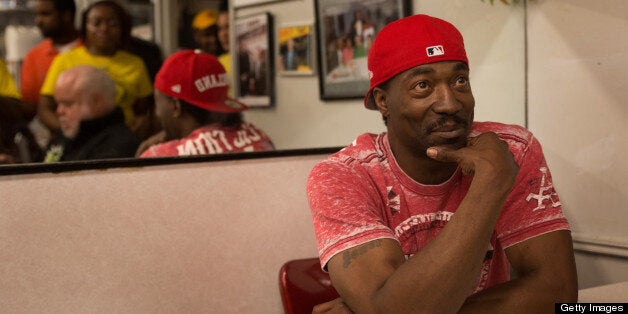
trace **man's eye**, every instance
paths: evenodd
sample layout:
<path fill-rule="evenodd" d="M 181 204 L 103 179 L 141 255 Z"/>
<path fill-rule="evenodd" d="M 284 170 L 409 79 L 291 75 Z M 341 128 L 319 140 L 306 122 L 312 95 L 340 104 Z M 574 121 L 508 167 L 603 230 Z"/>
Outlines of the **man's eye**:
<path fill-rule="evenodd" d="M 462 76 L 457 78 L 457 83 L 463 85 L 461 84 L 466 84 L 468 83 L 468 79 L 465 77 Z"/>
<path fill-rule="evenodd" d="M 425 82 L 420 82 L 416 84 L 416 88 L 420 89 L 424 89 L 428 87 L 428 84 Z"/>

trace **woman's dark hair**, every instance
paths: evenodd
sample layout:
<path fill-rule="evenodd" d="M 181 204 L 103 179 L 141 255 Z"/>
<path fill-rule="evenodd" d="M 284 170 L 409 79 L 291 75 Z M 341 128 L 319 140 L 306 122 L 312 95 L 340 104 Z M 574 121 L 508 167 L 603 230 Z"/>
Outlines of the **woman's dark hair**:
<path fill-rule="evenodd" d="M 240 112 L 234 113 L 224 113 L 212 111 L 209 111 L 191 104 L 181 99 L 178 99 L 181 104 L 181 110 L 195 118 L 196 121 L 201 125 L 205 125 L 215 123 L 219 123 L 223 126 L 230 127 L 239 125 L 242 121 L 242 115 Z"/>
<path fill-rule="evenodd" d="M 87 17 L 89 13 L 94 7 L 99 6 L 105 6 L 111 8 L 114 12 L 116 17 L 119 19 L 121 31 L 120 45 L 120 49 L 127 47 L 131 36 L 131 18 L 127 11 L 119 4 L 117 2 L 109 0 L 101 0 L 93 3 L 89 6 L 83 11 L 82 16 L 80 32 L 80 36 L 84 43 L 86 40 L 86 31 Z"/>

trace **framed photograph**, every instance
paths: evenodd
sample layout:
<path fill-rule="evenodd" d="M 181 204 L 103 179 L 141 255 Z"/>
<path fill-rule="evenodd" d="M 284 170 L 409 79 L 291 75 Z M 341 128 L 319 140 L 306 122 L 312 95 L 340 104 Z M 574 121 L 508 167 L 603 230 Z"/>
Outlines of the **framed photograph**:
<path fill-rule="evenodd" d="M 362 98 L 369 88 L 369 79 L 367 67 L 367 56 L 369 48 L 378 32 L 387 24 L 409 14 L 410 10 L 410 0 L 376 0 L 372 1 L 352 0 L 315 0 L 317 33 L 318 37 L 318 58 L 320 95 L 323 100 Z"/>
<path fill-rule="evenodd" d="M 278 28 L 277 32 L 278 44 L 276 65 L 277 63 L 277 72 L 283 75 L 310 75 L 314 73 L 313 42 L 312 36 L 313 32 L 313 27 L 309 24 L 303 24 L 299 25 L 287 25 Z"/>
<path fill-rule="evenodd" d="M 235 19 L 235 38 L 236 42 L 234 62 L 234 80 L 236 85 L 235 94 L 236 98 L 251 107 L 265 107 L 272 106 L 274 101 L 274 70 L 273 46 L 271 33 L 272 25 L 272 16 L 268 13 L 261 13 Z"/>

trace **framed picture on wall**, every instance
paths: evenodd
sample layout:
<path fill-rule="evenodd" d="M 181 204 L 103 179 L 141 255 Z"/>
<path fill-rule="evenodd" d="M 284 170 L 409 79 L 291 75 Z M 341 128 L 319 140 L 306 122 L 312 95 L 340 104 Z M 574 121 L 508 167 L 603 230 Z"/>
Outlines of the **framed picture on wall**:
<path fill-rule="evenodd" d="M 362 98 L 369 88 L 369 80 L 367 66 L 367 56 L 369 48 L 378 32 L 387 24 L 409 14 L 410 10 L 410 0 L 381 0 L 373 1 L 351 0 L 315 0 L 318 43 L 317 49 L 319 73 L 320 97 L 324 100 Z"/>
<path fill-rule="evenodd" d="M 272 27 L 272 16 L 268 13 L 261 13 L 237 18 L 235 20 L 235 37 L 236 43 L 234 60 L 235 64 L 233 73 L 236 87 L 235 92 L 235 97 L 239 100 L 251 107 L 265 107 L 272 106 L 274 101 L 274 75 L 273 46 L 271 33 Z"/>
<path fill-rule="evenodd" d="M 310 24 L 300 24 L 298 25 L 287 25 L 279 27 L 277 31 L 277 38 L 278 44 L 276 66 L 277 64 L 277 72 L 283 75 L 310 75 L 314 73 L 313 40 L 313 26 Z"/>

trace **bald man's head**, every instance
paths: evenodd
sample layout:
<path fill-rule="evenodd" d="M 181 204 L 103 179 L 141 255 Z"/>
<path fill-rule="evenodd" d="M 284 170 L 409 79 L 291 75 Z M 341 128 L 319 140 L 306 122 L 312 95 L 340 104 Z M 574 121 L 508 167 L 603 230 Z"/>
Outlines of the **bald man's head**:
<path fill-rule="evenodd" d="M 108 74 L 101 70 L 91 66 L 83 65 L 68 69 L 60 74 L 55 85 L 55 90 L 54 97 L 57 104 L 57 114 L 59 118 L 63 135 L 69 138 L 74 138 L 78 133 L 81 121 L 99 118 L 111 113 L 115 107 L 115 101 L 116 91 L 115 84 Z"/>

